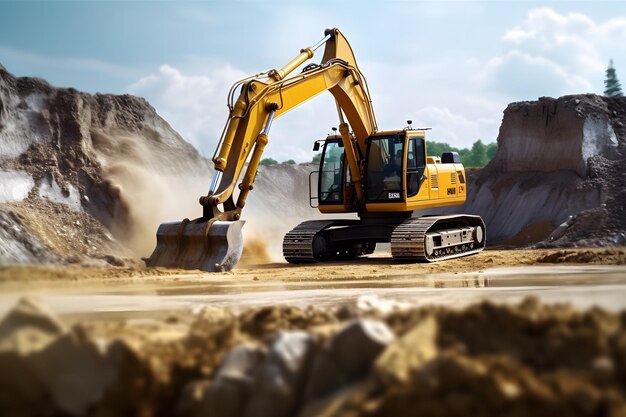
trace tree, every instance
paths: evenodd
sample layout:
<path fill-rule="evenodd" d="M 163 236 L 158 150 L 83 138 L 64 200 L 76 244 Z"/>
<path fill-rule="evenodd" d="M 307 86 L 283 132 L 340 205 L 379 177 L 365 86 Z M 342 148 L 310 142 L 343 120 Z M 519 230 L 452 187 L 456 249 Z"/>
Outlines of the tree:
<path fill-rule="evenodd" d="M 486 151 L 487 157 L 489 161 L 493 159 L 498 149 L 498 147 L 497 143 L 489 143 L 491 144 L 487 144 L 487 149 Z"/>
<path fill-rule="evenodd" d="M 441 156 L 445 152 L 459 152 L 459 149 L 453 147 L 446 143 L 434 142 L 428 141 L 426 147 L 428 156 Z"/>
<path fill-rule="evenodd" d="M 282 161 L 282 165 L 294 165 L 297 163 L 292 159 L 288 160 L 287 160 L 283 162 Z"/>
<path fill-rule="evenodd" d="M 611 59 L 609 63 L 609 66 L 606 71 L 606 78 L 604 82 L 605 88 L 604 95 L 610 97 L 624 96 L 621 89 L 621 86 L 617 78 L 615 69 L 613 65 L 613 60 Z"/>
<path fill-rule="evenodd" d="M 468 167 L 482 167 L 486 165 L 488 161 L 487 154 L 487 148 L 479 138 L 473 145 L 470 151 L 469 156 L 467 163 Z"/>
<path fill-rule="evenodd" d="M 265 158 L 260 161 L 260 165 L 265 166 L 275 165 L 279 163 L 278 162 L 272 158 Z"/>
<path fill-rule="evenodd" d="M 461 149 L 453 147 L 446 143 L 428 141 L 427 146 L 427 152 L 428 156 L 440 156 L 445 152 L 457 152 L 459 155 L 462 163 L 467 167 L 483 167 L 494 157 L 497 150 L 497 143 L 483 144 L 481 140 L 477 140 L 470 149 L 465 148 Z"/>
<path fill-rule="evenodd" d="M 321 159 L 322 154 L 320 153 L 319 153 L 315 155 L 314 156 L 312 160 L 312 164 L 313 163 L 319 164 Z"/>

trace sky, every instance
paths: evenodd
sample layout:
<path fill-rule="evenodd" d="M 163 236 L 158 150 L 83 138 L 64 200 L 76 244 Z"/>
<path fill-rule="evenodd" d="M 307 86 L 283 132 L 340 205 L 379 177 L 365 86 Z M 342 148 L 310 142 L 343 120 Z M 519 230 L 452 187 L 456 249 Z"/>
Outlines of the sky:
<path fill-rule="evenodd" d="M 231 85 L 240 78 L 284 65 L 299 53 L 300 49 L 321 40 L 325 27 L 339 27 L 351 44 L 359 66 L 369 85 L 380 130 L 401 129 L 409 118 L 415 127 L 431 127 L 428 139 L 468 148 L 477 138 L 487 143 L 496 141 L 504 109 L 511 102 L 581 93 L 603 93 L 606 67 L 612 57 L 621 83 L 626 82 L 626 2 L 622 1 L 399 1 L 347 0 L 285 1 L 231 0 L 217 1 L 60 1 L 0 0 L 0 63 L 16 76 L 37 76 L 58 87 L 72 87 L 90 93 L 132 94 L 145 97 L 176 130 L 206 156 L 212 156 L 227 117 L 226 98 Z M 334 100 L 327 92 L 282 116 L 273 123 L 265 156 L 279 160 L 311 161 L 313 140 L 324 138 L 338 122 Z M 319 62 L 321 48 L 311 62 Z"/>

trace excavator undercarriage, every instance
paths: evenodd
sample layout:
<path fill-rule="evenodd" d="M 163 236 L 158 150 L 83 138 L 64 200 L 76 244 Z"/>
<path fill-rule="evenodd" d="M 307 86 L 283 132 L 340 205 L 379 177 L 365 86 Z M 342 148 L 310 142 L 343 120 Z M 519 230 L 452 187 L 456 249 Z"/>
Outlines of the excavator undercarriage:
<path fill-rule="evenodd" d="M 383 223 L 360 220 L 316 220 L 303 222 L 286 234 L 283 241 L 283 255 L 289 263 L 310 263 L 352 259 L 373 253 L 377 243 L 387 242 L 391 244 L 391 254 L 394 260 L 402 262 L 436 262 L 478 253 L 486 246 L 485 226 L 480 216 L 464 215 L 452 215 L 448 216 L 430 216 L 402 218 L 388 221 Z"/>

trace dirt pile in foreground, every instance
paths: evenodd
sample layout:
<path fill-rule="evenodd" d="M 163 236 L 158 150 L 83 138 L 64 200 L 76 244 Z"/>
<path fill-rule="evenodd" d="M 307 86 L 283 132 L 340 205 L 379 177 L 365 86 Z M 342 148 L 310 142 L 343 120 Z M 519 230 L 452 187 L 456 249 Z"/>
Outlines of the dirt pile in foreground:
<path fill-rule="evenodd" d="M 566 305 L 546 306 L 530 298 L 514 307 L 481 304 L 459 311 L 438 307 L 383 313 L 346 307 L 331 312 L 287 307 L 252 310 L 236 315 L 224 310 L 208 309 L 190 315 L 170 316 L 150 325 L 108 322 L 104 325 L 75 325 L 69 328 L 34 300 L 22 300 L 0 323 L 0 410 L 3 415 L 32 415 L 281 416 L 527 415 L 622 416 L 626 411 L 626 316 L 595 309 L 581 313 Z"/>

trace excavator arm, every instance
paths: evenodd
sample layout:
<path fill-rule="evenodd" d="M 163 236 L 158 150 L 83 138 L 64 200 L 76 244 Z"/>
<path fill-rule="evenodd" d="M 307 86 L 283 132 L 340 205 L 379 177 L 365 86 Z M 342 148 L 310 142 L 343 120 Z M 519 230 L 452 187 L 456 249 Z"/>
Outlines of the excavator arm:
<path fill-rule="evenodd" d="M 250 77 L 235 83 L 229 95 L 229 116 L 214 157 L 215 173 L 207 196 L 200 197 L 200 203 L 203 207 L 203 216 L 195 220 L 162 224 L 157 233 L 157 248 L 146 262 L 150 266 L 163 266 L 212 271 L 232 269 L 241 255 L 242 243 L 240 232 L 242 226 L 241 213 L 253 184 L 264 149 L 268 142 L 269 131 L 273 120 L 322 92 L 328 91 L 335 97 L 340 123 L 339 127 L 356 192 L 356 199 L 361 201 L 363 194 L 362 180 L 363 172 L 363 163 L 361 155 L 365 155 L 367 139 L 377 128 L 366 81 L 359 70 L 352 50 L 348 42 L 338 29 L 327 29 L 324 38 L 314 46 L 302 49 L 299 55 L 283 67 Z M 315 52 L 321 45 L 325 45 L 324 55 L 320 64 L 310 64 L 299 74 L 290 78 L 285 78 L 307 60 L 312 58 Z M 236 202 L 234 198 L 234 190 L 245 168 L 245 173 L 239 187 L 240 191 Z M 239 91 L 238 99 L 234 100 L 235 91 Z M 349 122 L 354 135 L 350 135 Z"/>
<path fill-rule="evenodd" d="M 314 47 L 304 48 L 296 58 L 279 70 L 272 70 L 259 76 L 236 83 L 234 88 L 241 87 L 240 95 L 234 103 L 229 103 L 230 113 L 224 133 L 213 159 L 215 166 L 215 176 L 207 197 L 201 199 L 201 203 L 205 208 L 205 218 L 210 219 L 216 217 L 226 220 L 237 220 L 252 185 L 264 148 L 268 141 L 268 134 L 272 121 L 298 105 L 325 91 L 330 91 L 337 103 L 340 119 L 343 111 L 353 131 L 356 140 L 353 144 L 348 133 L 348 126 L 341 119 L 346 138 L 345 146 L 354 183 L 361 179 L 359 155 L 365 155 L 366 138 L 377 129 L 366 83 L 358 68 L 352 51 L 345 37 L 336 29 L 326 30 L 326 48 L 321 64 L 307 66 L 302 73 L 286 80 L 287 75 L 314 54 Z M 233 199 L 233 191 L 248 159 L 247 171 L 240 185 L 241 192 L 236 204 Z M 217 208 L 219 204 L 224 204 L 224 212 Z"/>

